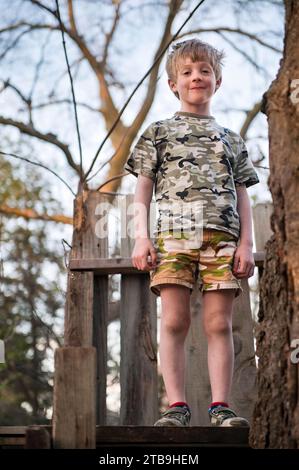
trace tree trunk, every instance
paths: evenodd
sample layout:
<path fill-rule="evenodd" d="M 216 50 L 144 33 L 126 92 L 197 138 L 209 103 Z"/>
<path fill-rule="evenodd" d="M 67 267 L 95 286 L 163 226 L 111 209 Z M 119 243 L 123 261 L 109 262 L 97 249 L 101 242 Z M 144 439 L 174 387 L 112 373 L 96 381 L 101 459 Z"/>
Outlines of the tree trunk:
<path fill-rule="evenodd" d="M 250 434 L 250 443 L 252 447 L 267 448 L 299 448 L 299 370 L 297 362 L 291 359 L 292 340 L 299 338 L 299 315 L 298 311 L 299 295 L 299 205 L 297 196 L 299 192 L 298 137 L 299 123 L 298 119 L 299 103 L 298 91 L 299 67 L 298 45 L 299 41 L 299 3 L 295 0 L 285 0 L 286 13 L 285 24 L 284 54 L 277 77 L 271 85 L 264 99 L 264 108 L 269 120 L 270 174 L 269 184 L 273 200 L 273 214 L 271 220 L 271 226 L 274 233 L 266 246 L 266 257 L 263 274 L 260 283 L 260 307 L 257 340 L 257 354 L 259 358 L 258 383 L 258 399 L 255 407 L 253 424 Z"/>

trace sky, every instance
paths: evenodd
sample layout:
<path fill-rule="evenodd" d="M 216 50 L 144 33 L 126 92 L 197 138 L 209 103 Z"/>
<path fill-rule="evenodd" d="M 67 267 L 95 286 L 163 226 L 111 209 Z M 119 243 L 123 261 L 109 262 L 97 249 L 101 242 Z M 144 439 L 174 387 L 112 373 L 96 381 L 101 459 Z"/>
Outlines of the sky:
<path fill-rule="evenodd" d="M 226 55 L 222 85 L 212 101 L 212 114 L 220 124 L 239 132 L 245 117 L 245 110 L 249 110 L 262 96 L 276 76 L 282 55 L 240 35 L 226 35 L 234 45 L 259 64 L 262 70 L 258 70 L 217 33 L 207 32 L 191 35 L 211 43 L 215 48 L 224 49 Z M 129 95 L 151 64 L 162 33 L 162 28 L 167 12 L 165 7 L 152 8 L 152 2 L 128 0 L 124 2 L 124 19 L 116 33 L 109 54 L 109 63 L 117 79 L 128 85 L 124 89 L 110 88 L 116 103 L 120 109 Z M 40 77 L 33 96 L 37 103 L 47 102 L 50 91 L 58 98 L 71 97 L 69 79 L 65 73 L 65 61 L 60 34 L 50 34 L 46 31 L 37 31 L 31 36 L 25 35 L 19 43 L 18 49 L 10 52 L 2 61 L 0 76 L 2 80 L 9 79 L 26 93 L 31 89 L 34 75 L 34 64 L 41 60 L 41 48 L 47 56 L 40 69 Z M 199 8 L 183 31 L 187 32 L 195 28 L 230 27 L 244 30 L 281 50 L 283 46 L 283 12 L 275 9 L 269 2 L 255 1 L 243 2 L 238 15 L 234 12 L 236 1 L 206 0 L 203 6 Z M 92 49 L 100 59 L 103 36 L 101 29 L 107 34 L 111 20 L 111 6 L 109 1 L 76 0 L 74 4 L 78 19 L 78 28 L 86 38 L 92 42 Z M 66 106 L 53 106 L 34 113 L 36 127 L 42 131 L 57 134 L 62 141 L 67 142 L 79 162 L 73 109 Z M 106 133 L 104 122 L 100 115 L 78 106 L 79 125 L 82 137 L 84 164 L 87 168 Z M 31 141 L 34 151 L 22 154 L 49 166 L 65 178 L 76 193 L 77 177 L 68 166 L 62 153 L 55 148 L 38 140 L 25 137 L 25 142 Z M 140 131 L 144 130 L 151 122 L 169 117 L 179 110 L 179 102 L 168 88 L 164 57 L 160 70 L 156 96 L 152 107 Z M 94 107 L 99 106 L 98 85 L 88 65 L 82 62 L 74 76 L 76 98 L 78 102 L 85 102 Z M 249 130 L 247 144 L 251 159 L 256 160 L 261 150 L 266 157 L 261 165 L 268 167 L 267 117 L 260 113 Z M 41 14 L 27 2 L 18 0 L 1 0 L 2 13 L 0 21 L 0 29 L 19 18 L 37 22 Z M 10 90 L 0 94 L 1 115 L 25 121 L 27 116 L 19 98 Z M 52 175 L 44 173 L 45 182 L 60 202 L 65 215 L 72 215 L 73 197 L 67 188 Z M 247 189 L 252 202 L 267 202 L 272 200 L 267 184 L 269 171 L 260 169 L 258 173 L 262 183 Z M 61 242 L 62 237 L 71 243 L 72 227 L 49 223 L 51 243 L 63 252 Z M 146 92 L 146 81 L 128 105 L 123 116 L 124 123 L 129 126 L 139 109 Z M 172 30 L 174 34 L 198 2 L 191 0 L 184 2 L 185 9 L 176 17 Z M 13 143 L 12 147 L 3 149 L 9 153 L 19 143 L 19 132 L 12 128 L 0 127 L 0 136 L 7 135 Z M 134 192 L 136 178 L 130 175 L 124 178 L 120 189 L 122 193 Z M 113 154 L 113 150 L 108 141 L 94 169 L 96 169 Z M 67 51 L 71 63 L 79 57 L 77 48 L 66 38 Z M 94 183 L 104 183 L 108 169 L 107 165 Z M 118 325 L 111 325 L 110 339 L 117 335 Z M 13 161 L 20 171 L 25 164 Z M 43 2 L 52 8 L 55 2 L 49 0 Z M 112 252 L 115 236 L 108 243 Z M 62 1 L 60 1 L 62 16 L 65 12 Z M 251 284 L 257 283 L 256 279 L 250 279 Z M 46 13 L 43 19 L 50 21 Z"/>

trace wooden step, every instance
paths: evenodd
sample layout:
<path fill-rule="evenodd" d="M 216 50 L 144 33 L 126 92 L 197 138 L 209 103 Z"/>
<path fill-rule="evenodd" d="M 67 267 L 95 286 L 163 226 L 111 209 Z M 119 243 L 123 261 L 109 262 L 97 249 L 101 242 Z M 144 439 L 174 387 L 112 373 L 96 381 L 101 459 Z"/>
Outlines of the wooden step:
<path fill-rule="evenodd" d="M 97 426 L 96 434 L 97 448 L 104 446 L 134 445 L 143 446 L 143 445 L 157 447 L 178 446 L 187 447 L 185 446 L 200 447 L 221 447 L 225 446 L 234 447 L 249 447 L 248 440 L 249 428 L 244 427 L 240 428 L 202 426 L 182 427 L 164 427 L 142 426 Z"/>

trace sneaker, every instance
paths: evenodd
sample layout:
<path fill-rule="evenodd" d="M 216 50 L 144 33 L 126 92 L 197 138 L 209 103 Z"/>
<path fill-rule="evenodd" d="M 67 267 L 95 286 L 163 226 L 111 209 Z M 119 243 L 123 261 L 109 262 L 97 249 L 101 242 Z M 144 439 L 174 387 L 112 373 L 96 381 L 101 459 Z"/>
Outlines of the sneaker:
<path fill-rule="evenodd" d="M 186 406 L 178 406 L 176 407 L 172 407 L 163 413 L 161 418 L 153 425 L 155 426 L 189 426 L 191 417 L 191 413 L 189 408 Z"/>
<path fill-rule="evenodd" d="M 236 416 L 238 415 L 234 411 L 227 407 L 224 407 L 220 405 L 209 410 L 209 414 L 212 426 L 218 426 L 239 427 L 249 427 L 249 422 L 244 418 Z"/>

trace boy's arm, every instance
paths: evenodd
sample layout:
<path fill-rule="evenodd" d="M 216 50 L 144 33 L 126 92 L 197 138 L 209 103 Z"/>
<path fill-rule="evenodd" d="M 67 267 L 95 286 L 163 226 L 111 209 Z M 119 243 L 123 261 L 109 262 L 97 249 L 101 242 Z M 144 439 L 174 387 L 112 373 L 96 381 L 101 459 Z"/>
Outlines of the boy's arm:
<path fill-rule="evenodd" d="M 233 271 L 234 275 L 239 278 L 247 278 L 252 276 L 254 272 L 254 267 L 255 265 L 252 251 L 253 247 L 252 228 L 252 219 L 250 201 L 247 192 L 245 184 L 236 186 L 237 198 L 237 209 L 240 219 L 240 237 L 238 246 L 235 253 Z"/>
<path fill-rule="evenodd" d="M 245 184 L 236 186 L 237 198 L 237 212 L 239 213 L 240 221 L 240 244 L 245 245 L 252 247 L 253 246 L 252 231 L 252 219 L 250 202 L 249 198 Z"/>
<path fill-rule="evenodd" d="M 133 266 L 140 270 L 150 270 L 156 267 L 157 255 L 151 240 L 148 228 L 148 217 L 150 205 L 152 197 L 154 181 L 150 178 L 140 175 L 139 174 L 137 182 L 134 199 L 134 233 L 135 243 L 132 255 L 132 262 Z M 150 261 L 148 260 L 148 256 L 150 256 Z"/>
<path fill-rule="evenodd" d="M 153 187 L 154 183 L 152 179 L 142 175 L 139 175 L 137 181 L 134 199 L 134 236 L 135 240 L 142 238 L 149 238 L 148 225 L 148 216 L 150 205 L 152 199 Z"/>

